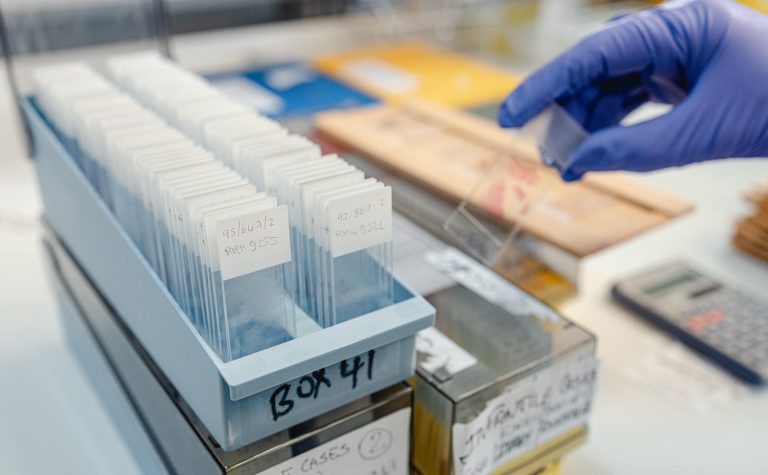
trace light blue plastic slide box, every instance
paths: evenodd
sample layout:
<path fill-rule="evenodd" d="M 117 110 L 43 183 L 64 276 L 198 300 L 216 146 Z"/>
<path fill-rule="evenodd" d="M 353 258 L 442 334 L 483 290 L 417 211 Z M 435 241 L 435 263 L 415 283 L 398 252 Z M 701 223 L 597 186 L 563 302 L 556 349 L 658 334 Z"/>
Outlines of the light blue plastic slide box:
<path fill-rule="evenodd" d="M 329 328 L 306 334 L 283 344 L 225 363 L 208 347 L 77 166 L 73 158 L 30 98 L 23 105 L 32 136 L 35 162 L 47 219 L 83 269 L 179 393 L 225 450 L 234 450 L 410 377 L 415 365 L 415 333 L 432 325 L 435 311 L 431 305 L 401 284 L 396 284 L 394 304 Z"/>

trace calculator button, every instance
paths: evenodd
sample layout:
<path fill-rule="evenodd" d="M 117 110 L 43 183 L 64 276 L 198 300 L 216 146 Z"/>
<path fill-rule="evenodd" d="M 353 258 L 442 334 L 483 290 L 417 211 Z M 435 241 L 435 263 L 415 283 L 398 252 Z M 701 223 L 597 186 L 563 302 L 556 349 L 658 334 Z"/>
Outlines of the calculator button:
<path fill-rule="evenodd" d="M 743 340 L 738 343 L 738 346 L 741 352 L 750 352 L 753 346 L 752 342 L 751 342 L 747 340 Z"/>
<path fill-rule="evenodd" d="M 738 339 L 726 338 L 719 332 L 715 329 L 709 328 L 697 333 L 696 336 L 703 341 L 708 343 L 714 346 L 724 346 L 733 347 L 734 349 L 738 349 Z"/>
<path fill-rule="evenodd" d="M 745 356 L 739 355 L 734 358 L 737 362 L 746 367 L 751 368 L 755 366 L 755 362 L 750 358 Z"/>
<path fill-rule="evenodd" d="M 758 348 L 762 345 L 763 337 L 755 332 L 749 332 L 741 336 L 740 340 L 753 350 Z"/>
<path fill-rule="evenodd" d="M 757 351 L 762 348 L 766 346 L 766 336 L 763 332 L 759 331 L 754 331 L 753 334 L 753 342 L 755 347 L 755 351 Z"/>
<path fill-rule="evenodd" d="M 690 331 L 698 332 L 704 330 L 704 329 L 717 324 L 724 320 L 725 314 L 721 308 L 712 308 L 707 310 L 690 315 L 687 319 L 685 325 Z"/>

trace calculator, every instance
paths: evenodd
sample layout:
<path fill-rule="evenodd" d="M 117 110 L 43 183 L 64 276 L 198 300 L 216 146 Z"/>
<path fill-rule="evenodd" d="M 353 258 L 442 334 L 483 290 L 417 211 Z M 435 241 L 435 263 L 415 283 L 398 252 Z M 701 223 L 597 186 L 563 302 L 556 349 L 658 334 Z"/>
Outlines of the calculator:
<path fill-rule="evenodd" d="M 701 273 L 682 262 L 675 262 L 620 281 L 612 287 L 612 295 L 619 303 L 678 338 L 682 342 L 715 362 L 743 381 L 755 385 L 763 385 L 768 377 L 768 303 L 753 298 L 726 286 Z"/>

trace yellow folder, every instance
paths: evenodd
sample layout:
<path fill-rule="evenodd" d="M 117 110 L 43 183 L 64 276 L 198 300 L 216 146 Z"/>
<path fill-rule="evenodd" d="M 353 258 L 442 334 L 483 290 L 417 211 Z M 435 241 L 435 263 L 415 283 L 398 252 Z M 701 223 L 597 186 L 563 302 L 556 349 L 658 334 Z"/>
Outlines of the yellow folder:
<path fill-rule="evenodd" d="M 504 70 L 473 59 L 464 55 L 451 52 L 423 43 L 408 42 L 371 47 L 317 57 L 312 63 L 316 68 L 369 93 L 386 100 L 395 100 L 409 98 L 419 98 L 450 106 L 467 107 L 502 100 L 518 82 L 518 77 Z"/>

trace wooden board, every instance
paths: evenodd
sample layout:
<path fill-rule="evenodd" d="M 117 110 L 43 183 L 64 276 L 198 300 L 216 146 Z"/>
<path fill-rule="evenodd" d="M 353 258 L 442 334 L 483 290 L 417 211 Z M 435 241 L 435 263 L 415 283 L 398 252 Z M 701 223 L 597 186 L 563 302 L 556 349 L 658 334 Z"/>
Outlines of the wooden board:
<path fill-rule="evenodd" d="M 743 219 L 737 223 L 736 230 L 733 236 L 732 241 L 735 246 L 742 251 L 764 261 L 768 262 L 768 181 L 756 185 L 752 190 L 748 191 L 746 198 L 755 208 L 752 215 Z"/>
<path fill-rule="evenodd" d="M 522 221 L 526 231 L 578 257 L 583 257 L 625 240 L 693 208 L 690 202 L 616 173 L 590 176 L 577 183 L 563 183 L 555 172 L 540 165 L 535 146 L 509 131 L 501 129 L 494 123 L 459 110 L 424 102 L 409 101 L 398 104 L 386 104 L 344 111 L 334 111 L 317 115 L 315 124 L 320 134 L 332 140 L 337 141 L 457 203 L 472 192 L 474 206 L 490 215 L 497 215 L 509 226 L 521 218 L 513 203 L 516 195 L 506 188 L 514 186 L 515 177 L 500 176 L 496 185 L 505 187 L 508 193 L 483 193 L 473 189 L 501 154 L 509 157 L 513 174 L 536 173 L 537 179 L 528 192 L 533 195 L 543 193 L 543 198 Z M 483 196 L 493 196 L 503 202 L 490 203 Z"/>

